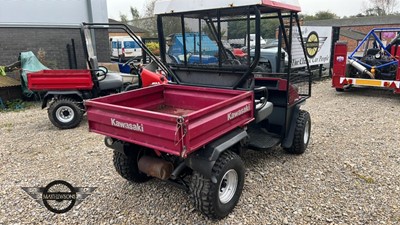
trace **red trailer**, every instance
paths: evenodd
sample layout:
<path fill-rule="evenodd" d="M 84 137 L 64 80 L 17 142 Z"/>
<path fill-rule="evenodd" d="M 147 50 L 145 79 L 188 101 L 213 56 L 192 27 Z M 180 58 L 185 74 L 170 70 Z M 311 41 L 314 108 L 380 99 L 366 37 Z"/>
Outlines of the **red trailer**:
<path fill-rule="evenodd" d="M 390 89 L 396 94 L 400 94 L 400 28 L 377 28 L 371 30 L 353 51 L 348 55 L 347 43 L 339 42 L 335 44 L 333 64 L 332 86 L 339 92 L 342 92 L 349 89 L 354 86 L 363 86 Z M 385 45 L 382 39 L 384 35 L 389 36 L 390 34 L 393 38 Z M 362 55 L 359 54 L 361 51 Z"/>
<path fill-rule="evenodd" d="M 189 192 L 195 208 L 210 218 L 223 218 L 231 212 L 239 200 L 245 182 L 245 172 L 244 165 L 240 157 L 248 149 L 261 151 L 280 146 L 291 154 L 304 154 L 309 142 L 311 129 L 311 119 L 309 113 L 299 108 L 311 94 L 311 78 L 309 66 L 304 71 L 291 68 L 291 36 L 294 25 L 300 30 L 298 14 L 299 9 L 297 1 L 270 1 L 250 0 L 233 2 L 224 0 L 216 1 L 206 0 L 192 1 L 189 5 L 180 0 L 156 1 L 155 7 L 160 47 L 160 59 L 153 58 L 163 72 L 172 82 L 168 83 L 86 101 L 90 131 L 105 135 L 105 144 L 114 151 L 114 168 L 124 178 L 133 182 L 144 182 L 154 177 L 167 181 L 185 188 Z M 261 21 L 269 22 L 278 15 L 282 40 L 278 41 L 280 45 L 284 42 L 285 49 L 282 53 L 288 52 L 288 66 L 280 73 L 254 72 L 260 61 L 261 35 Z M 250 42 L 247 47 L 247 54 L 239 60 L 225 48 L 222 42 L 221 22 L 239 22 L 247 27 L 248 35 L 255 32 L 255 50 L 250 49 Z M 165 26 L 178 24 L 182 46 L 176 51 L 184 54 L 171 58 L 167 53 L 167 47 L 174 48 L 166 42 L 169 35 Z M 193 38 L 186 35 L 186 20 L 198 29 L 192 32 L 201 33 L 206 25 L 219 49 L 212 53 L 201 38 Z M 105 24 L 86 24 L 90 26 L 107 28 Z M 210 63 L 207 59 L 214 56 L 218 59 L 216 63 Z M 286 29 L 283 17 L 289 21 L 290 27 Z M 195 62 L 189 58 L 195 57 Z"/>

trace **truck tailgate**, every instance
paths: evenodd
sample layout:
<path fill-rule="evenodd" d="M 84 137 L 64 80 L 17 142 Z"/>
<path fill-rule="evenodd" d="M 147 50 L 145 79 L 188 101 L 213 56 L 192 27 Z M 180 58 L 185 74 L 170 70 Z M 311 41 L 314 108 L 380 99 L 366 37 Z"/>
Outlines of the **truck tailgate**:
<path fill-rule="evenodd" d="M 215 139 L 238 127 L 244 126 L 253 120 L 254 100 L 253 91 L 242 91 L 167 84 L 149 87 L 86 101 L 87 112 L 90 131 L 171 154 L 184 157 Z"/>

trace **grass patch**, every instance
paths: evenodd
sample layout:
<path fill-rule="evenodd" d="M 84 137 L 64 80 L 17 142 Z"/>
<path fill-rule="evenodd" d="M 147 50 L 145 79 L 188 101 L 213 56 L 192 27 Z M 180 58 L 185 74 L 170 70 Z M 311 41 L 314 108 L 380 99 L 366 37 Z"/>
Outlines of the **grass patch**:
<path fill-rule="evenodd" d="M 374 184 L 375 182 L 375 181 L 372 177 L 368 177 L 358 173 L 354 171 L 353 170 L 353 174 L 360 179 L 365 181 L 366 183 L 370 184 Z"/>
<path fill-rule="evenodd" d="M 5 128 L 7 132 L 11 132 L 13 129 L 14 125 L 11 123 L 4 123 L 6 124 L 1 124 L 0 126 L 0 130 L 1 128 Z"/>

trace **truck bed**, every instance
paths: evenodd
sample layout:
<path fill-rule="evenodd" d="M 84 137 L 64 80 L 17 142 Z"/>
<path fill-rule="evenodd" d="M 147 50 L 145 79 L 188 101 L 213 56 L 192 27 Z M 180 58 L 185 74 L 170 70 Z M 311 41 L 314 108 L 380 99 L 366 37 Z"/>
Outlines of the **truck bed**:
<path fill-rule="evenodd" d="M 238 127 L 244 126 L 253 120 L 254 101 L 253 92 L 249 91 L 242 91 L 167 84 L 149 87 L 86 101 L 87 112 L 90 131 L 157 150 L 161 152 L 184 157 L 215 139 Z"/>
<path fill-rule="evenodd" d="M 68 90 L 91 90 L 93 87 L 93 83 L 90 70 L 74 70 L 44 70 L 36 72 L 30 73 L 29 72 L 27 76 L 28 80 L 28 88 L 33 91 Z"/>

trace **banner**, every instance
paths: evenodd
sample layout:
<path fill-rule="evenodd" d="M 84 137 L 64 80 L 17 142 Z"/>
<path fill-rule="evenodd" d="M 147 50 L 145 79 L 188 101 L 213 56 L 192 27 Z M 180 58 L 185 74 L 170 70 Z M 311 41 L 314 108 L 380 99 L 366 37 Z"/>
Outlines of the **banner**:
<path fill-rule="evenodd" d="M 330 63 L 331 54 L 332 36 L 332 27 L 301 26 L 302 35 L 303 39 L 301 40 L 300 36 L 297 27 L 293 27 L 293 32 L 292 39 L 293 37 L 292 50 L 292 68 L 306 67 L 306 62 L 305 58 L 301 44 L 301 41 L 304 43 L 306 50 L 306 54 L 308 61 L 310 65 L 318 65 L 323 64 Z"/>

